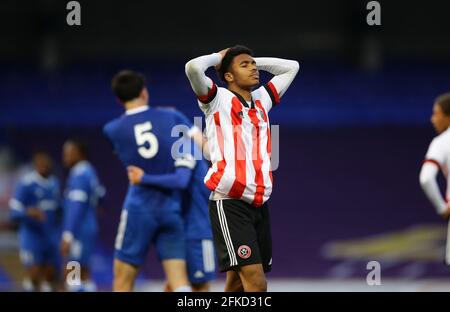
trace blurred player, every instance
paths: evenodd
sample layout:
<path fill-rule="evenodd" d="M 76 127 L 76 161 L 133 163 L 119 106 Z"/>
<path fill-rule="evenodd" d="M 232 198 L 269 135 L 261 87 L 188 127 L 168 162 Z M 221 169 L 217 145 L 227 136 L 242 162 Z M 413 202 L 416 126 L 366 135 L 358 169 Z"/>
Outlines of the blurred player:
<path fill-rule="evenodd" d="M 179 189 L 184 190 L 183 195 L 183 214 L 186 243 L 186 259 L 189 279 L 193 291 L 210 291 L 210 281 L 215 279 L 215 260 L 213 246 L 211 227 L 209 219 L 208 207 L 209 191 L 204 185 L 203 179 L 207 172 L 208 166 L 205 160 L 195 160 L 194 156 L 199 152 L 197 145 L 193 144 L 189 141 L 185 140 L 185 144 L 181 153 L 185 156 L 180 158 L 178 166 L 183 162 L 184 166 L 192 170 L 192 172 L 189 177 L 181 175 L 177 172 L 171 174 L 155 175 L 147 174 L 140 168 L 133 166 L 128 166 L 128 173 L 129 179 L 132 184 L 136 184 L 147 185 L 170 189 Z"/>
<path fill-rule="evenodd" d="M 19 233 L 20 255 L 21 260 L 26 269 L 27 278 L 24 282 L 24 290 L 29 291 L 42 291 L 55 290 L 57 286 L 58 276 L 58 271 L 60 264 L 60 259 L 58 249 L 61 228 L 58 215 L 58 211 L 60 196 L 60 184 L 56 177 L 51 175 L 52 169 L 52 161 L 49 155 L 45 152 L 36 152 L 33 156 L 33 161 L 34 171 L 24 176 L 20 181 L 16 189 L 14 197 L 10 200 L 11 218 L 19 224 Z"/>
<path fill-rule="evenodd" d="M 431 121 L 438 135 L 433 140 L 430 145 L 423 164 L 420 175 L 420 183 L 424 192 L 436 210 L 436 212 L 448 221 L 450 214 L 450 183 L 447 183 L 446 199 L 442 196 L 437 181 L 437 176 L 440 169 L 448 180 L 448 175 L 450 171 L 450 93 L 438 97 L 435 101 Z M 450 266 L 450 237 L 447 238 L 447 250 L 446 263 Z"/>
<path fill-rule="evenodd" d="M 267 291 L 267 284 L 264 272 L 271 271 L 272 259 L 272 247 L 269 214 L 266 201 L 270 198 L 272 188 L 270 127 L 268 113 L 271 108 L 279 104 L 280 97 L 284 94 L 298 72 L 299 64 L 295 61 L 272 58 L 253 58 L 251 49 L 241 46 L 236 46 L 216 53 L 199 57 L 188 62 L 185 69 L 193 89 L 198 98 L 200 107 L 206 117 L 206 131 L 212 165 L 204 180 L 207 187 L 212 191 L 209 206 L 215 244 L 220 270 L 227 273 L 225 291 Z M 227 84 L 227 89 L 218 87 L 212 80 L 205 75 L 205 71 L 212 66 L 216 67 L 222 81 Z M 270 82 L 253 91 L 259 84 L 259 70 L 265 70 L 276 76 Z"/>
<path fill-rule="evenodd" d="M 131 291 L 134 287 L 134 283 L 140 267 L 145 260 L 150 244 L 154 244 L 156 248 L 170 287 L 176 291 L 191 291 L 187 275 L 185 258 L 186 253 L 183 224 L 181 213 L 181 192 L 177 190 L 169 190 L 156 187 L 139 185 L 130 185 L 124 202 L 115 245 L 114 276 L 113 291 Z M 133 165 L 141 168 L 146 172 L 158 175 L 176 172 L 181 175 L 181 179 L 188 180 L 190 172 L 185 163 L 171 158 L 171 148 L 176 139 L 171 136 L 172 128 L 181 123 L 177 114 L 167 110 L 153 109 L 148 106 L 148 92 L 145 86 L 145 78 L 140 74 L 130 71 L 122 71 L 113 78 L 112 88 L 117 98 L 124 106 L 126 113 L 105 125 L 104 133 L 112 144 L 115 152 L 125 167 Z"/>
<path fill-rule="evenodd" d="M 77 140 L 67 140 L 63 147 L 63 159 L 64 165 L 71 169 L 66 183 L 66 187 L 64 197 L 64 217 L 62 238 L 60 247 L 61 253 L 66 260 L 66 263 L 70 261 L 78 261 L 81 267 L 81 285 L 66 285 L 69 291 L 96 291 L 96 286 L 94 282 L 91 278 L 91 259 L 95 246 L 98 231 L 97 218 L 97 207 L 99 198 L 103 196 L 104 190 L 100 183 L 95 170 L 91 164 L 87 159 L 88 155 L 86 146 L 81 142 Z"/>

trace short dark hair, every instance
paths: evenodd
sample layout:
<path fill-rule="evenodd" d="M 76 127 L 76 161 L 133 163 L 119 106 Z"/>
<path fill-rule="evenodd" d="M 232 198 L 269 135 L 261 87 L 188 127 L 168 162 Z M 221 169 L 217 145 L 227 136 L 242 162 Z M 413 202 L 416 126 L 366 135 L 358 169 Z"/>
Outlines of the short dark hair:
<path fill-rule="evenodd" d="M 247 54 L 251 56 L 253 56 L 253 51 L 248 48 L 244 46 L 240 45 L 235 45 L 228 50 L 222 60 L 220 68 L 218 70 L 218 75 L 220 79 L 224 82 L 226 82 L 225 77 L 225 72 L 226 74 L 229 70 L 234 58 L 239 55 L 243 54 Z"/>
<path fill-rule="evenodd" d="M 446 93 L 438 97 L 435 101 L 441 108 L 443 112 L 446 116 L 450 116 L 450 93 Z"/>
<path fill-rule="evenodd" d="M 132 100 L 138 97 L 145 86 L 145 78 L 142 74 L 129 70 L 123 70 L 118 73 L 113 77 L 112 82 L 112 89 L 114 93 L 120 101 L 124 103 L 128 101 Z"/>
<path fill-rule="evenodd" d="M 74 145 L 81 155 L 82 157 L 87 158 L 88 156 L 88 149 L 86 144 L 85 143 L 85 142 L 78 138 L 71 138 L 66 141 L 66 143 L 68 143 Z"/>

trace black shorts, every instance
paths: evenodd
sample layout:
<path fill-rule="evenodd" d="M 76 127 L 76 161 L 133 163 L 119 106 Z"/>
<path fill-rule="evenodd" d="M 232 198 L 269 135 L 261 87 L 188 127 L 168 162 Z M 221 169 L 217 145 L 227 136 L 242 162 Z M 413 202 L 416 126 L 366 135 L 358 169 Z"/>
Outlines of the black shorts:
<path fill-rule="evenodd" d="M 229 199 L 214 201 L 210 200 L 209 205 L 209 209 L 212 228 L 215 244 L 215 248 L 218 259 L 219 267 L 220 271 L 223 272 L 252 264 L 262 264 L 264 272 L 270 272 L 272 263 L 272 245 L 271 230 L 268 207 L 266 203 L 262 206 L 257 208 L 241 200 Z"/>

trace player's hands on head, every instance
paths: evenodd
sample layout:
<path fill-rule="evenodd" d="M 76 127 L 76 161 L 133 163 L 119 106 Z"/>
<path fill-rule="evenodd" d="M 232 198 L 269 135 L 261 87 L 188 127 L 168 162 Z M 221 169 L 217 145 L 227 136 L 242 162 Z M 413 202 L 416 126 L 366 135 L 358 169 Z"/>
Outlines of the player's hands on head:
<path fill-rule="evenodd" d="M 227 52 L 230 48 L 227 48 L 222 50 L 216 53 L 219 53 L 221 55 L 222 59 L 223 59 L 223 58 Z"/>
<path fill-rule="evenodd" d="M 131 184 L 137 184 L 141 183 L 142 177 L 143 177 L 145 173 L 144 172 L 141 168 L 134 166 L 128 166 L 127 169 L 128 173 L 128 177 Z"/>
<path fill-rule="evenodd" d="M 30 207 L 32 208 L 28 208 L 26 212 L 28 216 L 40 222 L 42 222 L 46 221 L 46 216 L 44 212 L 40 209 L 36 207 Z"/>
<path fill-rule="evenodd" d="M 229 49 L 230 48 L 225 48 L 227 49 L 224 49 L 218 52 L 217 53 L 221 55 L 221 59 L 223 59 L 225 55 Z M 215 69 L 218 71 L 221 65 L 221 63 L 219 63 L 219 64 L 215 66 Z"/>

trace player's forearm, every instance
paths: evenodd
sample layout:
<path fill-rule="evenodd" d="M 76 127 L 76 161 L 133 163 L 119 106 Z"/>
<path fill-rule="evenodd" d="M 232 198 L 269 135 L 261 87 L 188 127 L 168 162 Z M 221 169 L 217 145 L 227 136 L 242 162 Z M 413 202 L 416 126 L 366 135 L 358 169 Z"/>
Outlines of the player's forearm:
<path fill-rule="evenodd" d="M 430 201 L 436 210 L 439 215 L 447 211 L 447 205 L 440 192 L 438 184 L 436 180 L 438 169 L 432 164 L 425 163 L 422 168 L 420 175 L 420 183 L 423 190 L 427 197 Z"/>
<path fill-rule="evenodd" d="M 144 174 L 141 180 L 141 184 L 146 185 L 159 187 L 167 189 L 186 189 L 189 183 L 191 175 L 191 170 L 186 168 L 177 168 L 176 172 L 170 174 L 156 175 Z"/>
<path fill-rule="evenodd" d="M 255 58 L 256 63 L 259 70 L 266 71 L 276 76 L 271 79 L 271 81 L 274 85 L 279 95 L 282 96 L 288 88 L 297 74 L 299 70 L 299 63 L 294 60 L 289 60 L 277 58 L 264 57 Z"/>
<path fill-rule="evenodd" d="M 212 80 L 205 75 L 205 71 L 210 67 L 220 64 L 221 60 L 221 55 L 218 53 L 213 53 L 213 54 L 201 56 L 191 60 L 185 64 L 185 70 L 186 74 L 195 93 L 199 96 L 203 96 L 207 95 L 212 85 Z"/>
<path fill-rule="evenodd" d="M 208 146 L 208 142 L 204 137 L 202 132 L 200 131 L 198 131 L 190 135 L 191 138 L 194 142 L 201 150 L 204 156 L 207 160 L 210 160 L 209 150 Z"/>
<path fill-rule="evenodd" d="M 298 71 L 299 67 L 299 63 L 297 61 L 270 57 L 259 57 L 255 58 L 256 63 L 258 69 L 266 71 L 274 75 L 280 75 L 288 73 L 295 75 Z"/>

